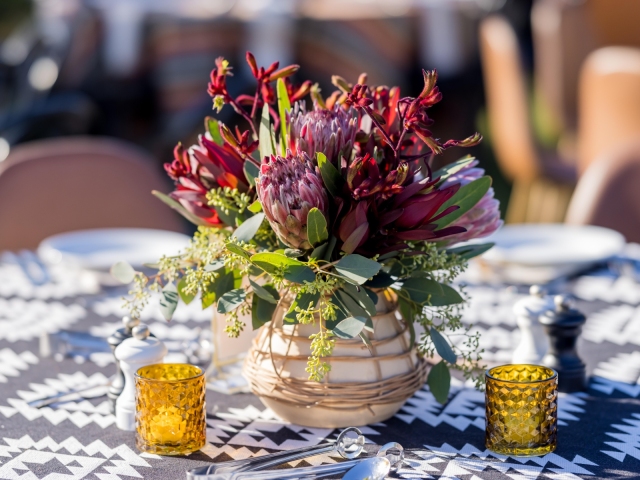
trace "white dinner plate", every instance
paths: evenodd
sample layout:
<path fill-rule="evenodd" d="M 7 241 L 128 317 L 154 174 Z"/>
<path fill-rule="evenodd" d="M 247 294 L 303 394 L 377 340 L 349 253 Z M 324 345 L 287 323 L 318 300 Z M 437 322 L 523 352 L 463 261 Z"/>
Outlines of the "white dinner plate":
<path fill-rule="evenodd" d="M 558 266 L 584 266 L 605 260 L 621 252 L 626 243 L 623 235 L 613 230 L 595 226 L 580 226 L 560 224 L 522 224 L 520 225 L 506 225 L 490 237 L 481 240 L 488 242 L 495 242 L 495 246 L 483 255 L 482 260 L 488 263 L 539 267 Z"/>
<path fill-rule="evenodd" d="M 142 267 L 146 263 L 156 263 L 162 255 L 174 255 L 187 246 L 190 237 L 180 233 L 162 230 L 131 228 L 115 228 L 113 229 L 95 229 L 69 232 L 55 235 L 42 241 L 38 248 L 38 253 L 44 262 L 53 264 L 64 262 L 72 263 L 82 268 L 93 270 L 108 270 L 115 262 L 126 261 L 137 269 Z"/>

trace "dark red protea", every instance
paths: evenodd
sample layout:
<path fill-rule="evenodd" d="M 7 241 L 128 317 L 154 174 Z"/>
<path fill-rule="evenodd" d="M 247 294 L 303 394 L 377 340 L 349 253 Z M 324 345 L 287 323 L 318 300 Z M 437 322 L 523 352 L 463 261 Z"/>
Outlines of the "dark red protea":
<path fill-rule="evenodd" d="M 205 136 L 199 136 L 199 145 L 194 145 L 186 152 L 180 143 L 174 150 L 174 161 L 164 165 L 165 169 L 170 177 L 175 181 L 176 189 L 168 195 L 181 204 L 187 211 L 201 219 L 207 225 L 218 226 L 222 223 L 215 210 L 207 204 L 206 194 L 212 189 L 222 187 L 228 187 L 242 191 L 248 191 L 248 183 L 245 177 L 243 169 L 244 160 L 236 150 L 227 144 L 219 145 Z"/>
<path fill-rule="evenodd" d="M 328 199 L 318 169 L 306 153 L 294 155 L 289 151 L 286 157 L 276 156 L 265 158 L 261 166 L 259 176 L 256 180 L 256 190 L 266 216 L 271 226 L 281 241 L 288 246 L 303 250 L 311 248 L 307 235 L 307 216 L 310 209 L 314 207 L 318 208 L 326 218 L 328 211 Z"/>
<path fill-rule="evenodd" d="M 290 119 L 290 125 L 289 148 L 295 153 L 304 152 L 313 159 L 317 152 L 324 153 L 329 161 L 335 165 L 340 165 L 342 157 L 348 162 L 351 157 L 357 130 L 357 112 L 351 108 L 346 110 L 338 105 L 331 109 L 322 108 L 315 106 L 313 110 L 307 112 L 303 103 L 298 102 L 294 106 Z"/>
<path fill-rule="evenodd" d="M 426 178 L 419 180 L 409 172 L 409 166 L 404 162 L 385 176 L 381 175 L 376 161 L 370 155 L 363 158 L 356 158 L 347 171 L 347 184 L 345 188 L 350 196 L 347 200 L 350 204 L 349 210 L 336 226 L 338 238 L 343 242 L 342 250 L 348 253 L 357 252 L 370 257 L 375 255 L 408 248 L 408 242 L 433 241 L 448 235 L 465 232 L 465 228 L 459 226 L 437 229 L 436 221 L 459 207 L 453 206 L 438 212 L 443 204 L 453 196 L 461 185 L 457 184 L 441 188 L 435 188 L 437 181 Z"/>

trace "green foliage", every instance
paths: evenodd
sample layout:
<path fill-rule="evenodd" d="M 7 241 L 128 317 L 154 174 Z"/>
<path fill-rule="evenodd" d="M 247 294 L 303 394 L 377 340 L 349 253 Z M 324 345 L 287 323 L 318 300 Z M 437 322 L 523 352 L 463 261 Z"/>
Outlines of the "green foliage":
<path fill-rule="evenodd" d="M 458 255 L 461 259 L 468 260 L 484 253 L 490 249 L 496 244 L 492 243 L 486 243 L 484 244 L 475 244 L 452 248 L 446 250 L 448 255 Z"/>
<path fill-rule="evenodd" d="M 443 228 L 453 223 L 477 204 L 487 192 L 491 186 L 491 177 L 487 176 L 483 176 L 459 188 L 455 194 L 440 207 L 438 213 L 442 212 L 447 208 L 456 204 L 459 208 L 439 219 L 436 223 L 439 229 Z"/>
<path fill-rule="evenodd" d="M 154 190 L 153 189 L 152 194 L 158 198 L 167 205 L 171 208 L 175 210 L 192 223 L 199 226 L 207 226 L 208 224 L 203 220 L 190 212 L 185 208 L 178 202 L 164 193 Z"/>
<path fill-rule="evenodd" d="M 328 239 L 327 221 L 322 213 L 319 209 L 314 207 L 315 208 L 310 209 L 307 216 L 307 232 L 309 243 L 313 246 L 320 245 Z"/>
<path fill-rule="evenodd" d="M 284 80 L 281 78 L 277 80 L 277 100 L 280 119 L 281 141 L 281 153 L 285 157 L 288 141 L 287 122 L 286 113 L 291 111 L 291 105 Z"/>
<path fill-rule="evenodd" d="M 160 310 L 165 320 L 170 321 L 177 306 L 179 297 L 176 287 L 171 281 L 162 290 L 162 296 L 159 303 Z"/>
<path fill-rule="evenodd" d="M 116 263 L 111 267 L 110 272 L 113 277 L 120 282 L 124 284 L 128 284 L 133 281 L 136 273 L 133 267 L 128 263 L 124 261 L 121 261 Z"/>
<path fill-rule="evenodd" d="M 218 300 L 217 305 L 217 309 L 218 313 L 229 313 L 239 307 L 244 301 L 246 297 L 246 291 L 243 289 L 234 289 L 222 295 Z"/>
<path fill-rule="evenodd" d="M 357 284 L 361 285 L 365 283 L 369 278 L 373 277 L 378 273 L 382 266 L 381 264 L 357 254 L 350 254 L 343 257 L 335 266 L 336 271 L 348 279 L 355 281 Z"/>
<path fill-rule="evenodd" d="M 205 124 L 207 131 L 211 137 L 214 142 L 219 145 L 223 145 L 224 141 L 220 133 L 219 123 L 218 120 L 212 117 L 205 117 Z"/>
<path fill-rule="evenodd" d="M 439 403 L 443 404 L 447 401 L 450 388 L 451 376 L 448 368 L 444 361 L 442 361 L 432 367 L 428 375 L 427 382 L 431 392 Z"/>
<path fill-rule="evenodd" d="M 360 334 L 364 328 L 366 324 L 368 319 L 365 317 L 348 317 L 337 324 L 337 326 L 332 330 L 335 335 L 340 338 L 345 339 L 350 339 L 354 338 Z"/>
<path fill-rule="evenodd" d="M 280 298 L 280 296 L 277 291 L 271 285 L 269 289 L 261 286 L 252 280 L 249 280 L 251 286 L 254 294 L 258 296 L 262 299 L 266 301 L 275 305 Z"/>
<path fill-rule="evenodd" d="M 261 159 L 276 154 L 275 145 L 275 141 L 272 136 L 272 132 L 270 122 L 269 104 L 265 104 L 262 111 L 262 115 L 260 120 L 259 133 L 259 150 Z"/>
<path fill-rule="evenodd" d="M 253 295 L 251 308 L 252 324 L 254 330 L 259 328 L 272 319 L 273 314 L 277 305 L 269 301 L 268 301 L 257 295 Z M 272 285 L 265 285 L 264 288 L 266 290 L 274 297 L 278 295 L 277 291 Z"/>
<path fill-rule="evenodd" d="M 437 352 L 443 359 L 452 364 L 455 364 L 458 358 L 449 344 L 439 331 L 432 326 L 429 331 L 433 343 Z"/>
<path fill-rule="evenodd" d="M 234 238 L 238 241 L 245 242 L 247 243 L 251 241 L 259 229 L 265 217 L 265 213 L 258 213 L 246 220 L 237 228 L 233 234 L 233 238 Z"/>
<path fill-rule="evenodd" d="M 318 151 L 317 158 L 318 166 L 325 186 L 332 197 L 339 198 L 341 194 L 344 181 L 335 166 L 329 162 L 324 154 Z"/>
<path fill-rule="evenodd" d="M 259 168 L 255 163 L 250 160 L 246 160 L 243 167 L 244 172 L 248 182 L 251 187 L 255 187 L 255 180 L 259 175 Z"/>

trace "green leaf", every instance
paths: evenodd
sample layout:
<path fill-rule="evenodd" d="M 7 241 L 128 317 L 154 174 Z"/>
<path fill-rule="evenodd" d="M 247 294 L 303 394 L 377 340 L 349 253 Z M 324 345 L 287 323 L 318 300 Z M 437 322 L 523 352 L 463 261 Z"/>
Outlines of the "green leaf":
<path fill-rule="evenodd" d="M 206 265 L 203 269 L 207 272 L 211 272 L 216 271 L 223 267 L 225 262 L 221 259 L 216 259 L 218 260 L 215 260 L 211 263 Z"/>
<path fill-rule="evenodd" d="M 447 165 L 432 173 L 431 178 L 434 179 L 440 177 L 438 184 L 440 184 L 449 177 L 460 171 L 466 167 L 471 163 L 476 160 L 473 156 L 468 155 L 454 162 Z"/>
<path fill-rule="evenodd" d="M 303 263 L 297 260 L 278 253 L 263 252 L 255 254 L 251 257 L 251 261 L 256 265 L 268 273 L 273 274 L 281 274 L 284 270 L 284 278 L 295 283 L 304 283 L 304 281 L 312 282 L 315 281 L 315 275 L 313 271 Z"/>
<path fill-rule="evenodd" d="M 453 223 L 477 204 L 487 192 L 491 186 L 491 177 L 484 176 L 463 186 L 448 200 L 439 208 L 438 214 L 454 204 L 460 207 L 436 221 L 437 229 L 443 228 Z"/>
<path fill-rule="evenodd" d="M 468 260 L 475 257 L 480 255 L 492 248 L 496 244 L 492 243 L 487 243 L 483 244 L 475 244 L 469 245 L 448 249 L 445 251 L 449 254 L 456 254 L 462 258 Z"/>
<path fill-rule="evenodd" d="M 224 141 L 220 133 L 219 124 L 218 120 L 212 117 L 206 116 L 205 121 L 207 130 L 211 137 L 214 142 L 219 145 L 223 145 Z"/>
<path fill-rule="evenodd" d="M 332 329 L 333 333 L 338 337 L 344 339 L 351 339 L 355 337 L 360 334 L 364 328 L 367 321 L 367 317 L 348 317 L 340 322 L 337 326 Z"/>
<path fill-rule="evenodd" d="M 208 285 L 206 291 L 202 292 L 202 309 L 206 308 L 212 304 L 226 293 L 236 288 L 236 280 L 233 270 L 226 269 L 219 274 L 213 282 Z"/>
<path fill-rule="evenodd" d="M 259 167 L 253 162 L 249 160 L 245 160 L 243 168 L 246 177 L 248 182 L 251 187 L 255 187 L 255 180 L 259 175 Z"/>
<path fill-rule="evenodd" d="M 173 282 L 170 282 L 162 288 L 160 303 L 159 301 L 160 310 L 165 320 L 170 321 L 178 303 L 179 297 L 177 289 Z"/>
<path fill-rule="evenodd" d="M 339 198 L 341 195 L 342 189 L 344 182 L 339 172 L 334 165 L 327 161 L 326 155 L 318 151 L 317 156 L 318 166 L 325 186 L 333 198 Z"/>
<path fill-rule="evenodd" d="M 254 330 L 259 328 L 272 319 L 276 306 L 275 304 L 265 300 L 258 295 L 254 295 L 252 301 L 252 325 Z M 273 295 L 277 295 L 277 292 L 273 286 L 269 285 L 263 287 Z"/>
<path fill-rule="evenodd" d="M 298 293 L 284 317 L 284 323 L 291 324 L 296 324 L 298 323 L 295 310 L 298 306 L 299 307 L 304 310 L 308 309 L 311 304 L 314 308 L 321 297 L 319 293 Z"/>
<path fill-rule="evenodd" d="M 249 261 L 250 261 L 250 256 L 249 252 L 248 252 L 239 246 L 233 243 L 229 242 L 230 243 L 226 243 L 226 247 L 229 251 L 242 257 Z"/>
<path fill-rule="evenodd" d="M 432 295 L 430 300 L 429 305 L 437 307 L 450 305 L 464 302 L 464 298 L 459 294 L 459 292 L 450 286 L 443 284 L 439 284 L 443 292 L 441 295 Z"/>
<path fill-rule="evenodd" d="M 129 263 L 124 261 L 120 261 L 111 266 L 110 272 L 113 277 L 120 282 L 124 284 L 128 284 L 132 282 L 135 276 L 135 270 Z"/>
<path fill-rule="evenodd" d="M 189 305 L 194 298 L 196 293 L 191 293 L 189 294 L 185 293 L 186 283 L 186 277 L 183 276 L 180 280 L 177 286 L 177 290 L 180 297 L 185 304 Z"/>
<path fill-rule="evenodd" d="M 281 141 L 282 156 L 286 155 L 287 141 L 287 126 L 286 111 L 291 111 L 291 105 L 283 78 L 279 78 L 277 82 L 276 90 L 277 88 L 278 107 L 280 119 Z"/>
<path fill-rule="evenodd" d="M 309 210 L 307 218 L 307 230 L 308 240 L 311 245 L 316 246 L 326 241 L 328 238 L 327 222 L 322 212 L 317 208 L 315 207 Z"/>
<path fill-rule="evenodd" d="M 369 332 L 372 333 L 374 333 L 374 327 L 373 322 L 371 318 L 367 318 L 365 324 L 364 329 Z"/>
<path fill-rule="evenodd" d="M 327 249 L 322 257 L 325 261 L 330 261 L 332 255 L 335 247 L 337 243 L 337 239 L 334 235 L 330 236 L 328 244 Z"/>
<path fill-rule="evenodd" d="M 233 235 L 237 240 L 242 241 L 248 243 L 255 235 L 259 229 L 265 217 L 265 213 L 258 213 L 246 220 L 234 231 Z"/>
<path fill-rule="evenodd" d="M 336 291 L 336 294 L 341 303 L 344 307 L 347 315 L 356 316 L 369 317 L 369 314 L 363 306 L 343 290 L 340 289 Z"/>
<path fill-rule="evenodd" d="M 262 111 L 259 129 L 259 148 L 261 160 L 274 154 L 275 154 L 274 144 L 272 144 L 270 119 L 269 104 L 265 104 Z"/>
<path fill-rule="evenodd" d="M 335 269 L 342 275 L 357 282 L 360 285 L 366 282 L 370 278 L 375 276 L 379 272 L 381 265 L 374 261 L 357 254 L 350 254 L 345 256 L 336 264 Z"/>
<path fill-rule="evenodd" d="M 366 290 L 362 287 L 355 286 L 347 283 L 341 288 L 351 297 L 371 316 L 376 315 L 376 310 L 377 296 L 374 292 L 370 292 L 376 297 L 372 298 Z"/>
<path fill-rule="evenodd" d="M 310 258 L 320 259 L 323 258 L 326 252 L 328 245 L 326 242 L 322 244 L 313 249 L 313 250 L 310 255 Z"/>
<path fill-rule="evenodd" d="M 262 211 L 262 205 L 260 201 L 259 200 L 255 200 L 250 206 L 249 204 L 248 210 L 252 212 L 253 213 L 258 213 Z"/>
<path fill-rule="evenodd" d="M 451 377 L 449 369 L 445 362 L 442 361 L 432 367 L 428 375 L 427 382 L 431 392 L 439 403 L 445 404 L 448 398 L 450 387 Z"/>
<path fill-rule="evenodd" d="M 447 341 L 440 332 L 433 327 L 431 327 L 429 331 L 430 331 L 430 335 L 438 355 L 451 364 L 455 364 L 457 361 L 457 357 L 455 353 L 452 348 Z"/>
<path fill-rule="evenodd" d="M 411 300 L 419 304 L 424 304 L 426 303 L 435 296 L 442 296 L 443 292 L 442 285 L 436 281 L 431 279 L 418 277 L 407 278 L 403 283 L 402 287 L 407 293 L 411 299 Z"/>
<path fill-rule="evenodd" d="M 232 290 L 226 293 L 219 298 L 217 305 L 217 312 L 223 314 L 231 312 L 242 304 L 246 297 L 246 291 L 241 288 Z"/>
<path fill-rule="evenodd" d="M 380 271 L 370 280 L 365 283 L 365 286 L 372 288 L 385 288 L 390 286 L 398 280 L 384 271 Z"/>
<path fill-rule="evenodd" d="M 199 226 L 211 226 L 202 219 L 193 214 L 187 210 L 177 201 L 165 194 L 159 191 L 153 190 L 152 193 L 154 196 L 158 198 L 170 207 L 175 210 L 179 213 L 185 218 L 192 223 Z"/>
<path fill-rule="evenodd" d="M 236 220 L 238 217 L 238 212 L 233 210 L 229 210 L 228 213 L 223 210 L 225 209 L 218 207 L 212 207 L 216 212 L 218 216 L 222 221 L 226 225 L 232 227 L 236 227 Z"/>
<path fill-rule="evenodd" d="M 373 346 L 370 340 L 367 335 L 363 332 L 360 332 L 359 335 L 360 338 L 363 342 L 369 351 L 369 352 L 372 356 L 374 355 Z"/>
<path fill-rule="evenodd" d="M 270 291 L 258 284 L 252 280 L 248 280 L 251 286 L 255 295 L 257 295 L 264 300 L 268 302 L 276 305 L 280 297 L 277 291 L 275 291 L 275 295 Z"/>
<path fill-rule="evenodd" d="M 304 252 L 298 249 L 286 248 L 283 252 L 287 257 L 294 258 L 298 258 L 304 255 Z"/>

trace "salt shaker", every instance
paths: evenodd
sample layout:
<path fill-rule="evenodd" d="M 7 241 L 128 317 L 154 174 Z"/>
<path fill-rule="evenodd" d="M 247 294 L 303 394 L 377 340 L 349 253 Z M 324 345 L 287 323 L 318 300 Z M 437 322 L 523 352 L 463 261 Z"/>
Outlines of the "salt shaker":
<path fill-rule="evenodd" d="M 132 329 L 137 326 L 140 322 L 138 318 L 132 318 L 125 315 L 122 320 L 123 327 L 116 330 L 107 340 L 115 357 L 115 349 L 126 339 L 132 337 Z M 115 413 L 115 404 L 116 400 L 121 393 L 124 387 L 124 376 L 117 358 L 115 360 L 116 368 L 116 372 L 107 393 L 108 398 L 112 412 Z"/>
<path fill-rule="evenodd" d="M 131 431 L 135 430 L 135 373 L 141 367 L 162 362 L 167 352 L 166 346 L 158 339 L 150 336 L 149 328 L 144 323 L 132 328 L 132 338 L 125 339 L 115 350 L 115 357 L 119 361 L 125 379 L 123 391 L 117 399 L 115 405 L 116 423 L 117 427 L 123 430 Z"/>
<path fill-rule="evenodd" d="M 586 316 L 571 306 L 567 297 L 560 295 L 554 297 L 555 309 L 547 312 L 539 319 L 543 325 L 549 338 L 550 345 L 548 354 L 542 359 L 542 364 L 557 371 L 558 375 L 558 391 L 568 393 L 584 390 L 586 383 L 586 367 L 578 355 L 577 348 L 577 341 L 582 329 L 582 325 L 586 322 Z"/>
<path fill-rule="evenodd" d="M 553 299 L 546 295 L 545 291 L 537 285 L 533 285 L 530 289 L 530 295 L 520 300 L 515 304 L 513 309 L 521 334 L 520 342 L 513 353 L 512 359 L 512 363 L 517 364 L 539 364 L 546 353 L 548 349 L 548 340 L 538 318 L 547 311 L 553 308 Z"/>

